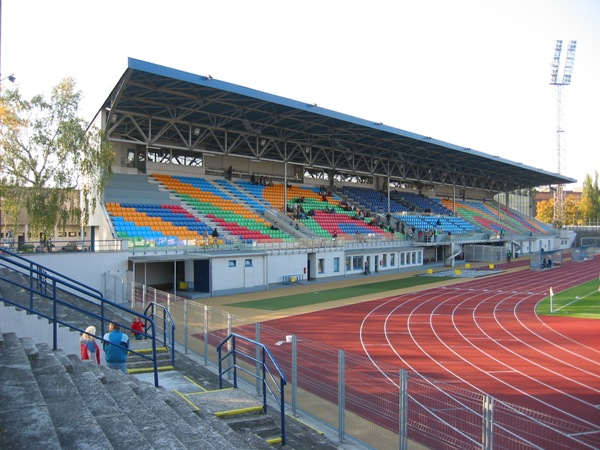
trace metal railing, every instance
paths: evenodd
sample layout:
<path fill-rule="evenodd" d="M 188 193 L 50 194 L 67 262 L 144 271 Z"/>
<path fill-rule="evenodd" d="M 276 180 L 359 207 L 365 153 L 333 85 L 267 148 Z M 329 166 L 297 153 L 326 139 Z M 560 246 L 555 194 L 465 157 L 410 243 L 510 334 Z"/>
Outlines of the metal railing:
<path fill-rule="evenodd" d="M 167 349 L 170 349 L 171 357 L 171 365 L 175 366 L 175 333 L 176 325 L 171 316 L 169 311 L 165 306 L 152 302 L 144 309 L 144 315 L 146 316 L 155 318 L 154 323 L 157 330 L 157 337 L 162 330 L 162 341 Z M 148 321 L 144 325 L 144 330 L 146 331 L 148 327 Z M 160 314 L 156 313 L 160 310 Z"/>
<path fill-rule="evenodd" d="M 282 446 L 286 444 L 285 421 L 285 386 L 288 380 L 272 354 L 264 344 L 238 334 L 233 333 L 228 336 L 217 346 L 218 362 L 219 388 L 222 389 L 223 376 L 233 371 L 233 382 L 234 388 L 238 388 L 238 370 L 246 373 L 262 385 L 263 411 L 267 413 L 267 391 L 279 407 L 280 413 Z M 239 360 L 240 358 L 256 367 L 255 374 L 245 367 Z M 223 367 L 224 361 L 230 361 L 227 366 Z M 223 348 L 227 344 L 227 350 L 223 355 Z M 245 347 L 241 343 L 250 344 L 249 348 Z"/>
<path fill-rule="evenodd" d="M 145 337 L 152 340 L 152 355 L 143 354 L 130 349 L 129 352 L 152 361 L 155 387 L 159 385 L 156 351 L 157 332 L 153 308 L 152 315 L 147 315 L 108 300 L 97 291 L 41 265 L 32 262 L 21 256 L 0 250 L 0 266 L 21 276 L 17 278 L 4 273 L 0 275 L 0 280 L 11 285 L 27 295 L 27 301 L 21 301 L 9 295 L 0 293 L 0 300 L 49 320 L 52 325 L 52 350 L 58 349 L 58 326 L 64 326 L 82 333 L 91 322 L 99 324 L 100 333 L 93 337 L 105 343 L 104 336 L 111 321 L 124 329 L 131 330 L 129 323 L 125 321 L 124 317 L 138 316 L 146 325 Z M 78 305 L 68 299 L 68 295 L 76 295 Z M 170 314 L 164 316 L 163 322 L 170 318 Z M 171 319 L 172 325 L 168 325 L 174 330 L 175 324 Z"/>
<path fill-rule="evenodd" d="M 196 355 L 208 366 L 218 366 L 217 346 L 234 333 L 268 346 L 288 380 L 286 399 L 292 416 L 309 417 L 338 434 L 340 442 L 351 441 L 380 449 L 398 449 L 418 443 L 429 448 L 460 448 L 468 450 L 526 448 L 584 449 L 600 448 L 600 430 L 583 423 L 570 422 L 493 398 L 481 392 L 476 392 L 369 359 L 365 356 L 348 353 L 301 336 L 292 336 L 289 331 L 275 328 L 187 299 L 137 284 L 131 285 L 126 281 L 119 281 L 127 285 L 121 291 L 125 296 L 121 301 L 131 302 L 131 307 L 140 307 L 146 298 L 166 306 L 177 325 L 176 339 L 183 352 Z M 246 377 L 247 384 L 252 386 L 253 378 L 243 371 L 238 376 Z"/>
<path fill-rule="evenodd" d="M 19 254 L 2 248 L 0 252 L 10 256 L 14 259 L 19 261 L 24 265 L 28 265 L 30 269 L 35 270 L 41 274 L 37 278 L 38 282 L 43 284 L 46 276 L 51 276 L 58 280 L 62 280 L 68 282 L 68 283 L 77 287 L 77 291 L 81 293 L 89 293 L 103 298 L 102 292 L 96 289 L 90 287 L 76 280 L 54 270 L 43 266 L 26 258 Z"/>

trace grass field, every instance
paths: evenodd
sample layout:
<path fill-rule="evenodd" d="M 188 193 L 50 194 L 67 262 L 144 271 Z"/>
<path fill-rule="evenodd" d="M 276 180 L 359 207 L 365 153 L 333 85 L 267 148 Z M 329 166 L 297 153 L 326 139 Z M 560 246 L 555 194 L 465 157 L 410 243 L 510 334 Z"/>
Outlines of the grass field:
<path fill-rule="evenodd" d="M 567 290 L 555 293 L 552 300 L 552 313 L 551 310 L 551 301 L 550 296 L 546 298 L 537 305 L 537 313 L 543 315 L 563 316 L 585 318 L 591 318 L 600 319 L 600 284 L 599 280 L 594 280 Z"/>
<path fill-rule="evenodd" d="M 444 277 L 410 277 L 392 280 L 376 282 L 367 282 L 357 285 L 340 288 L 321 290 L 318 285 L 315 285 L 315 290 L 308 292 L 288 295 L 272 298 L 227 304 L 227 306 L 232 306 L 276 311 L 291 308 L 316 304 L 337 300 L 356 297 L 376 293 L 383 293 L 400 289 L 407 288 L 440 282 L 452 278 Z"/>

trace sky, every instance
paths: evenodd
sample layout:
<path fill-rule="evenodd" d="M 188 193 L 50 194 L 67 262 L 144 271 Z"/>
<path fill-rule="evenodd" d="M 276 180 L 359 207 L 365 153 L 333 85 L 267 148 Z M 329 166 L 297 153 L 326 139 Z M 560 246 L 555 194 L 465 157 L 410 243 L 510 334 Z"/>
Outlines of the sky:
<path fill-rule="evenodd" d="M 17 87 L 27 99 L 37 94 L 46 94 L 67 75 L 73 77 L 82 93 L 81 117 L 91 120 L 126 69 L 130 57 L 244 86 L 394 127 L 552 172 L 557 173 L 557 88 L 549 83 L 556 40 L 563 39 L 563 55 L 570 40 L 578 41 L 571 84 L 563 87 L 564 162 L 559 173 L 578 180 L 566 189 L 582 186 L 585 176 L 600 172 L 600 151 L 596 130 L 600 123 L 600 0 L 311 0 L 297 1 L 111 0 L 0 0 L 2 10 L 0 68 L 2 79 L 14 73 Z"/>

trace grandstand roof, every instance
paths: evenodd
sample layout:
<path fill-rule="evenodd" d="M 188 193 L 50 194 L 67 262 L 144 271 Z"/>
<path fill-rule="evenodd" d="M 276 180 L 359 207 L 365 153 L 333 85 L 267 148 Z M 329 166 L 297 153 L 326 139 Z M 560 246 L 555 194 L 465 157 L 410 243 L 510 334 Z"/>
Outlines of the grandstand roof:
<path fill-rule="evenodd" d="M 452 185 L 503 192 L 546 185 L 574 183 L 574 179 L 530 167 L 526 165 L 382 124 L 297 101 L 214 79 L 209 75 L 198 75 L 130 58 L 127 68 L 100 110 L 110 140 L 143 146 L 232 156 L 297 165 L 355 175 L 389 177 L 391 181 Z"/>

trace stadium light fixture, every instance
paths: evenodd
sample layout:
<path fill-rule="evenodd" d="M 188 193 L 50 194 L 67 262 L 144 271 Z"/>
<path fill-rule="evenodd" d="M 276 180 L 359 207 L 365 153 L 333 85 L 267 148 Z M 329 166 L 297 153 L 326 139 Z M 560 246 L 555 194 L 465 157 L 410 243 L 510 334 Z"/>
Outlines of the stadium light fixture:
<path fill-rule="evenodd" d="M 12 74 L 4 78 L 0 79 L 0 83 L 6 80 L 8 80 L 12 83 L 14 83 L 16 80 L 16 78 L 14 74 Z"/>

